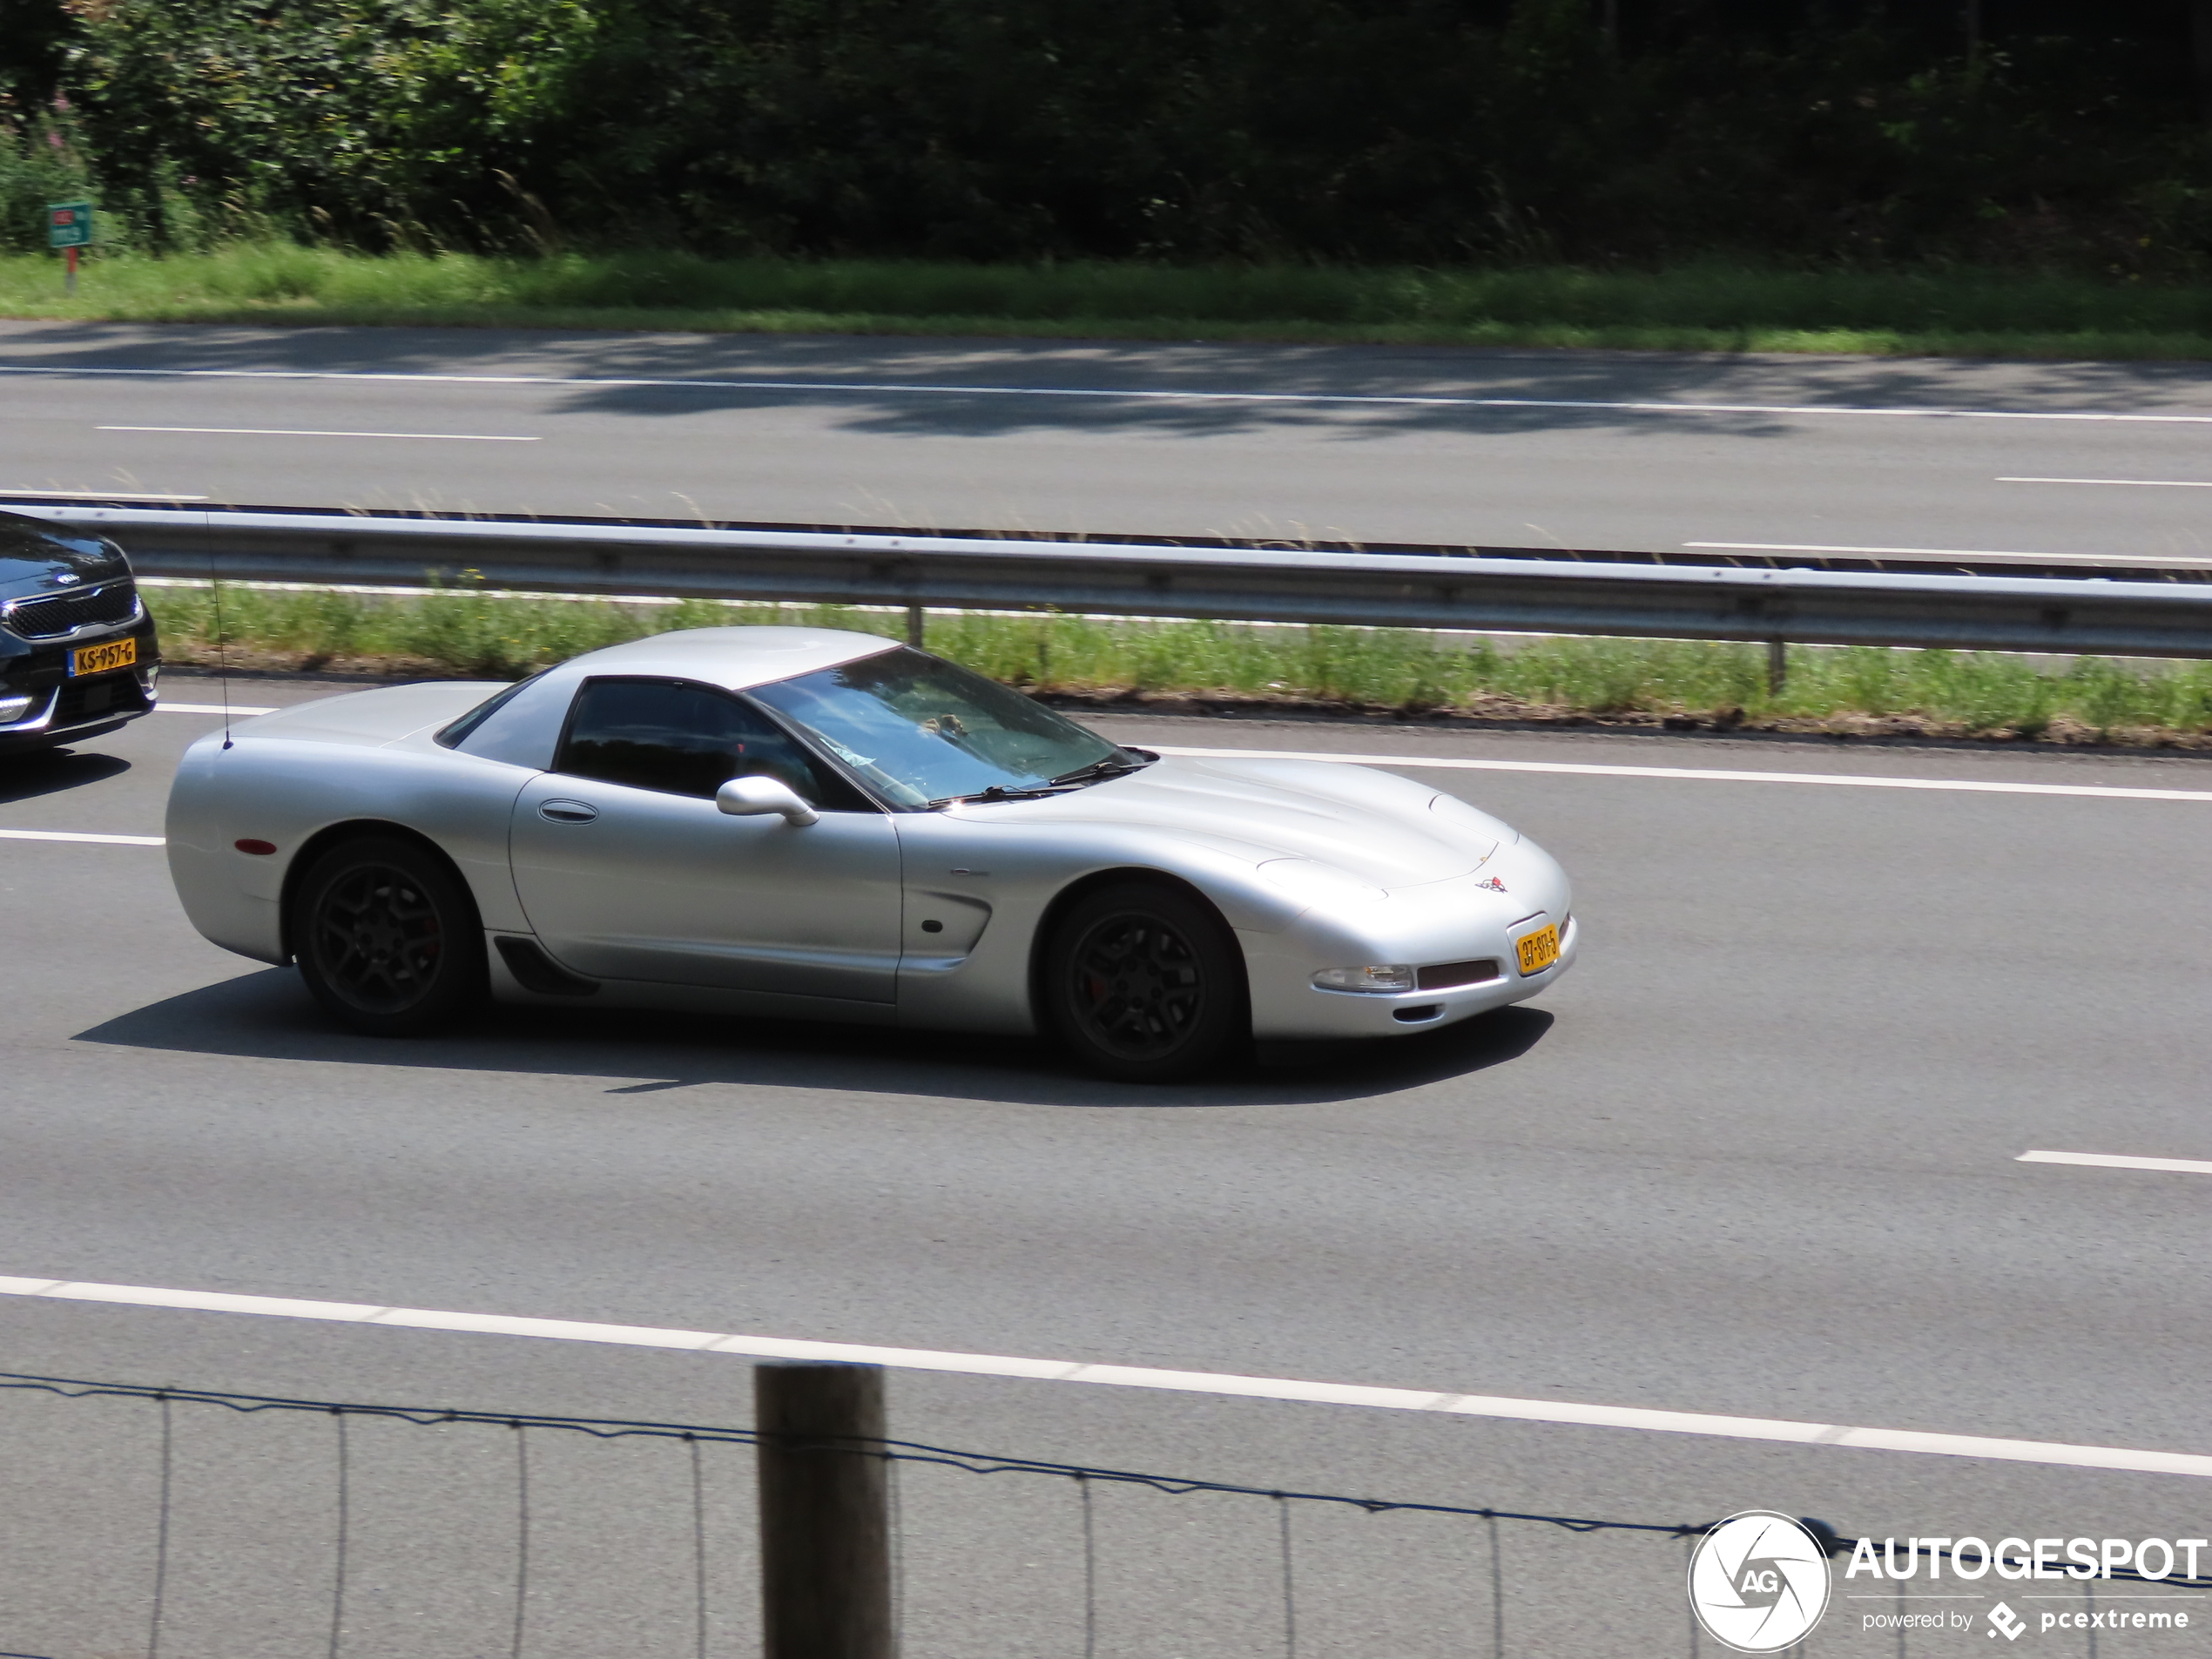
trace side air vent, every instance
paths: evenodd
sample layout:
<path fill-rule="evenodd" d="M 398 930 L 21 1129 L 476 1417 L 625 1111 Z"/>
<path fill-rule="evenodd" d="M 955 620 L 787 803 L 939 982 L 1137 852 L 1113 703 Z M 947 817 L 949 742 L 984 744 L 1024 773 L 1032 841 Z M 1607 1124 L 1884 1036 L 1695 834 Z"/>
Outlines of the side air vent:
<path fill-rule="evenodd" d="M 9 631 L 29 641 L 60 638 L 88 627 L 124 624 L 136 620 L 142 612 L 134 581 L 125 578 L 83 590 L 17 600 L 0 608 L 0 621 Z"/>
<path fill-rule="evenodd" d="M 577 997 L 592 995 L 599 988 L 596 982 L 573 975 L 552 961 L 535 941 L 502 935 L 496 938 L 496 945 L 505 965 L 523 988 L 538 995 Z"/>

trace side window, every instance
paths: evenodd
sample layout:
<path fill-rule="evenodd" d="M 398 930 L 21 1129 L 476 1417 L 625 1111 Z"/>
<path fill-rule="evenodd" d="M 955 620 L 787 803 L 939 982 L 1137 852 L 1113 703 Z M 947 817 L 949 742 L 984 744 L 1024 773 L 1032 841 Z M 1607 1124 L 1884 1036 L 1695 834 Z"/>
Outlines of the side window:
<path fill-rule="evenodd" d="M 823 811 L 873 810 L 851 785 L 809 756 L 798 742 L 764 715 L 720 691 L 663 681 L 604 679 L 588 682 L 578 694 L 556 769 L 563 773 L 664 792 L 711 799 L 723 782 L 738 775 L 774 777 Z"/>

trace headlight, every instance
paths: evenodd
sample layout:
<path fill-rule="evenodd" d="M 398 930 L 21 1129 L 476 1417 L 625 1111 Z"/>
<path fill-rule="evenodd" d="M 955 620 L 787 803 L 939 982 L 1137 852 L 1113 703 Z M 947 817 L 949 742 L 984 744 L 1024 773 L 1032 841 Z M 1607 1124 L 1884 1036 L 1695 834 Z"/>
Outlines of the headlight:
<path fill-rule="evenodd" d="M 0 695 L 0 726 L 18 722 L 27 716 L 35 700 L 35 693 L 24 693 L 10 695 Z"/>
<path fill-rule="evenodd" d="M 1325 968 L 1314 974 L 1312 981 L 1316 988 L 1332 991 L 1385 994 L 1411 991 L 1416 988 L 1415 968 L 1408 965 L 1371 965 Z"/>

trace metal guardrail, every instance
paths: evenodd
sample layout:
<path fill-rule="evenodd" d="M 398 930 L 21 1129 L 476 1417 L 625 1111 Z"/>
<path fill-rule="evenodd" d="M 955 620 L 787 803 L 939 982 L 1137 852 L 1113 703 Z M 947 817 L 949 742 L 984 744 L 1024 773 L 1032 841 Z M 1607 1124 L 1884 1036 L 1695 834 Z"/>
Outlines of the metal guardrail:
<path fill-rule="evenodd" d="M 971 609 L 1033 610 L 1145 617 L 1742 641 L 1781 644 L 1853 644 L 2212 658 L 2212 583 L 1662 564 L 1588 555 L 1570 559 L 1061 542 L 765 528 L 693 528 L 619 523 L 70 505 L 7 502 L 6 509 L 114 539 L 148 575 L 396 586 L 471 572 L 494 589 Z"/>

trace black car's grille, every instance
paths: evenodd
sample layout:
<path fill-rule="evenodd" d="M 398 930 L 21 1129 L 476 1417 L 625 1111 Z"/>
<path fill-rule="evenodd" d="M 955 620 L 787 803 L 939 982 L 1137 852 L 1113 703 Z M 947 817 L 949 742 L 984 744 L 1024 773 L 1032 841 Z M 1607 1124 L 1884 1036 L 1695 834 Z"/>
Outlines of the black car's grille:
<path fill-rule="evenodd" d="M 60 729 L 111 714 L 140 714 L 152 707 L 134 677 L 126 672 L 87 679 L 64 681 L 50 728 Z"/>
<path fill-rule="evenodd" d="M 84 590 L 19 601 L 6 606 L 0 615 L 9 631 L 29 641 L 61 637 L 87 626 L 127 623 L 138 615 L 138 601 L 133 580 L 125 578 Z"/>

